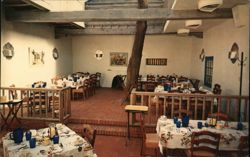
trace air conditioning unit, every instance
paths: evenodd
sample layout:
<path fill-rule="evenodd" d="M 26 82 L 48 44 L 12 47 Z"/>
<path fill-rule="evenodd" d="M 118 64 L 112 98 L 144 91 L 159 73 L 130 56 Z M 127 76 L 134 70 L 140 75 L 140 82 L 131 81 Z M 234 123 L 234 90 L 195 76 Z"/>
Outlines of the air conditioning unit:
<path fill-rule="evenodd" d="M 177 35 L 181 36 L 185 36 L 189 35 L 190 30 L 188 29 L 182 28 L 177 30 Z"/>
<path fill-rule="evenodd" d="M 200 11 L 207 12 L 212 12 L 223 4 L 223 0 L 199 0 L 198 3 L 198 8 Z"/>
<path fill-rule="evenodd" d="M 185 21 L 185 25 L 187 28 L 194 29 L 195 29 L 201 26 L 202 24 L 202 20 L 187 20 Z"/>

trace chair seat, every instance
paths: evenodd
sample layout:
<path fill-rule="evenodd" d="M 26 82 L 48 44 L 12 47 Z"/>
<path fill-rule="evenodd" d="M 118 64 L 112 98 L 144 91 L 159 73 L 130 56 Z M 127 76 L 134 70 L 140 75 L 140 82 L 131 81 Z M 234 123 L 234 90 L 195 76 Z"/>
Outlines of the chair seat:
<path fill-rule="evenodd" d="M 193 156 L 202 157 L 216 157 L 216 155 L 214 153 L 205 151 L 195 151 L 194 153 L 193 151 Z M 189 150 L 185 150 L 185 155 L 186 153 L 187 157 L 191 157 L 191 151 Z"/>
<path fill-rule="evenodd" d="M 147 133 L 146 136 L 146 142 L 145 140 L 146 147 L 153 148 L 157 148 L 159 143 L 159 138 L 158 134 L 154 133 Z"/>

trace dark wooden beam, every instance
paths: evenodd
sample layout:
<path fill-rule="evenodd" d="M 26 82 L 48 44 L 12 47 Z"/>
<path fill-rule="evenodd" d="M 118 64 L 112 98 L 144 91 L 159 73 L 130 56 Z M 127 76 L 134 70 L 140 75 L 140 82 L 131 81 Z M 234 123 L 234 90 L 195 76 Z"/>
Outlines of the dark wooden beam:
<path fill-rule="evenodd" d="M 134 35 L 136 32 L 136 25 L 132 26 L 123 26 L 97 27 L 87 27 L 84 29 L 70 29 L 56 28 L 55 31 L 56 34 L 60 34 L 75 35 L 84 35 L 91 34 L 108 35 Z M 148 26 L 147 29 L 146 34 L 163 34 L 163 27 L 159 26 Z"/>
<path fill-rule="evenodd" d="M 129 95 L 132 90 L 136 85 L 139 74 L 141 61 L 143 49 L 145 36 L 147 28 L 147 21 L 137 21 L 136 27 L 136 31 L 133 45 L 132 52 L 130 57 L 128 66 L 127 71 L 127 78 L 126 85 L 127 97 L 129 97 Z M 138 8 L 142 9 L 147 8 L 148 8 L 148 5 L 147 0 L 138 0 Z"/>
<path fill-rule="evenodd" d="M 66 12 L 36 12 L 32 11 L 22 12 L 6 12 L 6 19 L 10 21 L 25 22 L 46 22 L 44 23 L 53 22 L 78 22 L 85 21 L 83 22 L 90 21 L 134 21 L 157 20 L 172 20 L 195 19 L 209 19 L 228 18 L 232 18 L 232 9 L 219 9 L 211 13 L 206 13 L 195 10 L 179 11 L 172 11 L 169 15 L 165 8 L 156 9 L 152 8 L 150 9 L 131 9 L 95 10 L 78 11 Z"/>
<path fill-rule="evenodd" d="M 106 28 L 101 27 L 95 28 L 87 27 L 84 29 L 76 29 L 60 28 L 56 28 L 55 31 L 56 36 L 65 36 L 70 35 L 74 36 L 83 35 L 135 35 L 136 29 L 136 27 L 134 26 L 125 27 L 127 26 L 121 26 L 123 27 L 104 27 Z M 177 35 L 177 32 L 169 32 L 167 33 L 163 32 L 163 28 L 160 26 L 147 26 L 147 29 L 146 34 L 149 35 Z M 203 33 L 201 32 L 191 32 L 190 31 L 189 36 L 194 36 L 199 38 L 203 38 Z"/>

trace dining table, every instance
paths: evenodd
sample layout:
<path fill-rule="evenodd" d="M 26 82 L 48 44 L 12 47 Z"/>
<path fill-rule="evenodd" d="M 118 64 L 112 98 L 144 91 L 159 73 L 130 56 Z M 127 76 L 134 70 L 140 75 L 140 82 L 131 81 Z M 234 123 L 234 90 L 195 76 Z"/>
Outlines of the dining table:
<path fill-rule="evenodd" d="M 4 109 L 6 105 L 7 107 L 8 105 L 8 112 L 6 117 L 4 113 L 4 112 L 1 111 L 0 114 L 1 118 L 3 122 L 3 123 L 0 128 L 2 129 L 0 130 L 4 129 L 5 125 L 6 126 L 8 130 L 8 128 L 12 123 L 14 120 L 15 118 L 16 120 L 20 125 L 21 123 L 22 122 L 18 119 L 17 114 L 19 110 L 22 105 L 23 100 L 21 99 L 8 99 L 7 97 L 3 96 L 2 96 L 0 100 L 0 107 L 1 105 Z M 10 122 L 7 121 L 11 118 Z"/>
<path fill-rule="evenodd" d="M 247 122 L 243 122 L 243 129 L 238 131 L 237 126 L 238 122 L 233 122 L 229 121 L 225 123 L 227 123 L 227 127 L 211 127 L 209 126 L 205 127 L 206 120 L 190 120 L 189 123 L 188 127 L 183 127 L 177 128 L 175 123 L 174 123 L 173 119 L 170 119 L 165 116 L 162 116 L 158 119 L 157 124 L 156 131 L 160 138 L 159 145 L 161 151 L 162 153 L 164 148 L 171 149 L 187 149 L 191 148 L 191 136 L 193 132 L 197 132 L 205 130 L 208 131 L 218 133 L 222 136 L 221 137 L 219 145 L 219 150 L 222 151 L 237 151 L 239 144 L 241 135 L 242 136 L 248 136 L 249 132 L 249 126 Z M 200 130 L 198 127 L 198 122 L 202 122 L 203 126 Z M 221 123 L 222 124 L 226 122 L 224 121 L 218 121 L 217 124 Z M 179 121 L 181 121 L 180 118 Z"/>
<path fill-rule="evenodd" d="M 23 138 L 22 143 L 16 144 L 10 137 L 11 132 L 6 134 L 2 139 L 3 143 L 3 145 L 4 157 L 40 157 L 55 156 L 72 157 L 70 156 L 79 157 L 97 157 L 97 156 L 93 148 L 90 143 L 76 133 L 65 125 L 63 124 L 59 123 L 54 126 L 56 126 L 59 138 L 59 143 L 57 144 L 53 144 L 53 140 L 45 141 L 46 137 L 48 140 L 48 133 L 49 127 L 40 129 L 38 130 L 33 129 L 29 130 L 31 132 L 32 138 L 36 138 L 36 144 L 35 148 L 30 148 L 30 145 L 28 139 L 27 141 L 24 134 Z"/>

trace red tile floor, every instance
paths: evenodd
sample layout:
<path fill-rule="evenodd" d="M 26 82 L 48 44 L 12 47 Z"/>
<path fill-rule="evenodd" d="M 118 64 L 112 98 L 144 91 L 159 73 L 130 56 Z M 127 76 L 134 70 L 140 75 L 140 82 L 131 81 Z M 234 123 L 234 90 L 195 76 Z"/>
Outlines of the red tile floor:
<path fill-rule="evenodd" d="M 121 105 L 124 97 L 124 92 L 120 90 L 111 89 L 107 88 L 101 88 L 96 90 L 96 94 L 90 97 L 85 100 L 78 100 L 72 101 L 72 119 L 80 119 L 99 120 L 112 121 L 126 123 L 127 121 L 127 116 L 124 110 L 124 105 Z M 126 137 L 122 136 L 113 136 L 97 135 L 96 139 L 95 148 L 96 152 L 99 157 L 140 157 L 141 142 L 141 138 L 132 138 L 128 142 L 126 147 Z M 39 126 L 31 122 L 26 123 L 24 124 L 30 128 L 37 128 L 46 126 L 46 122 Z M 1 131 L 0 138 L 7 132 L 5 131 Z M 2 153 L 1 146 L 0 151 L 0 157 L 4 155 Z"/>
<path fill-rule="evenodd" d="M 96 94 L 95 95 L 90 97 L 85 100 L 78 99 L 77 101 L 72 101 L 71 106 L 72 116 L 70 117 L 75 118 L 80 118 L 96 120 L 102 120 L 123 121 L 127 121 L 126 118 L 126 114 L 124 111 L 124 105 L 121 105 L 125 94 L 124 92 L 125 91 L 108 88 L 100 88 L 96 90 Z"/>

